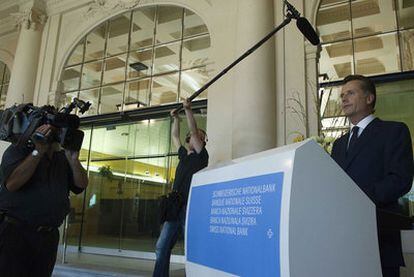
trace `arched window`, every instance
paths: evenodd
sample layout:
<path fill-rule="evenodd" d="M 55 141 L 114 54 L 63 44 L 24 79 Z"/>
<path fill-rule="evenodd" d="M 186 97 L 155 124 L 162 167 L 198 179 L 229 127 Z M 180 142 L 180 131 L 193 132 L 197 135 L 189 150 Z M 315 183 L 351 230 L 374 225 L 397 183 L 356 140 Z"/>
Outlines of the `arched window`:
<path fill-rule="evenodd" d="M 99 115 L 180 102 L 211 79 L 206 68 L 209 63 L 208 52 L 210 45 L 210 36 L 206 26 L 198 15 L 184 8 L 170 5 L 160 5 L 141 8 L 124 13 L 108 20 L 95 28 L 82 39 L 73 50 L 66 62 L 61 77 L 63 87 L 60 93 L 61 106 L 65 105 L 75 97 L 94 103 L 86 115 Z M 171 189 L 178 161 L 177 149 L 171 145 L 171 122 L 167 113 L 158 113 L 160 109 L 151 109 L 150 113 L 138 111 L 132 114 L 145 114 L 146 118 L 132 117 L 126 122 L 116 114 L 106 116 L 104 121 L 96 120 L 95 116 L 89 121 L 84 118 L 82 126 L 85 135 L 80 153 L 80 159 L 83 166 L 88 169 L 89 184 L 85 194 L 71 197 L 71 216 L 67 231 L 67 243 L 80 246 L 84 249 L 88 247 L 101 247 L 107 249 L 103 252 L 119 255 L 120 251 L 137 251 L 144 252 L 153 251 L 155 241 L 154 237 L 159 231 L 157 211 L 158 198 Z M 198 127 L 205 129 L 206 124 L 205 109 L 205 101 L 200 101 L 202 107 L 193 109 Z M 188 129 L 186 122 L 182 121 L 180 129 L 182 142 Z M 175 254 L 183 255 L 183 243 L 181 239 L 174 250 Z M 195 100 L 207 98 L 206 91 Z"/>
<path fill-rule="evenodd" d="M 208 52 L 210 45 L 210 36 L 207 28 L 200 17 L 191 11 L 182 7 L 167 5 L 160 5 L 140 8 L 134 11 L 127 12 L 110 19 L 98 26 L 83 38 L 75 48 L 66 63 L 61 78 L 63 85 L 61 101 L 62 106 L 71 101 L 74 96 L 93 103 L 88 115 L 104 114 L 179 102 L 186 98 L 203 85 L 209 80 L 209 74 L 206 68 L 209 63 Z M 207 91 L 197 98 L 202 99 L 207 98 Z"/>
<path fill-rule="evenodd" d="M 1 61 L 0 62 L 0 109 L 4 109 L 5 107 L 6 98 L 9 84 L 10 78 L 10 72 L 6 64 Z"/>
<path fill-rule="evenodd" d="M 377 115 L 383 118 L 404 121 L 414 129 L 414 123 L 409 118 L 411 109 L 407 105 L 413 105 L 413 86 L 414 54 L 414 2 L 398 0 L 322 0 L 319 9 L 317 17 L 317 26 L 322 42 L 322 51 L 319 65 L 320 83 L 320 98 L 321 104 L 320 113 L 322 120 L 322 131 L 325 135 L 336 137 L 347 130 L 348 122 L 341 112 L 339 95 L 340 91 L 340 81 L 349 74 L 359 74 L 372 77 L 377 84 L 378 95 L 377 108 Z M 400 110 L 400 115 L 395 111 Z"/>

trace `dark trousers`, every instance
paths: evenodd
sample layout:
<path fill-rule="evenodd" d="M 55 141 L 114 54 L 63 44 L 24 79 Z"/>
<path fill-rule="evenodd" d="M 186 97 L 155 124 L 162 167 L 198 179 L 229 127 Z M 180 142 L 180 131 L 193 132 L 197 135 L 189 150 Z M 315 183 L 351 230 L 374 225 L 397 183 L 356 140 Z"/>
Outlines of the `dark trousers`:
<path fill-rule="evenodd" d="M 57 228 L 46 231 L 38 231 L 31 229 L 5 221 L 0 222 L 0 276 L 16 277 L 37 276 L 41 277 L 51 276 L 55 264 L 59 239 L 59 233 Z"/>
<path fill-rule="evenodd" d="M 400 267 L 383 267 L 382 269 L 383 277 L 399 277 L 400 275 Z"/>

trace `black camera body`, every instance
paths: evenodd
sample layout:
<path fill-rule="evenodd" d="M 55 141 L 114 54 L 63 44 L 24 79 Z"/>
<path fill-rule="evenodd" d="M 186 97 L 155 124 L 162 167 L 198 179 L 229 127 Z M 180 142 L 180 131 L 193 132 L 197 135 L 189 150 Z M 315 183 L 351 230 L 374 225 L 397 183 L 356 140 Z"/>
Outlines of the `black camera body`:
<path fill-rule="evenodd" d="M 32 104 L 25 104 L 15 105 L 1 112 L 0 129 L 0 139 L 23 146 L 33 147 L 34 141 L 41 141 L 46 143 L 57 142 L 66 150 L 80 151 L 82 145 L 84 134 L 79 128 L 80 120 L 78 116 L 70 113 L 76 106 L 82 114 L 88 110 L 91 104 L 88 102 L 84 102 L 75 98 L 70 104 L 59 111 L 54 107 L 48 105 L 40 107 L 33 106 Z M 47 137 L 40 133 L 34 131 L 43 124 L 49 124 L 55 127 L 53 133 Z"/>

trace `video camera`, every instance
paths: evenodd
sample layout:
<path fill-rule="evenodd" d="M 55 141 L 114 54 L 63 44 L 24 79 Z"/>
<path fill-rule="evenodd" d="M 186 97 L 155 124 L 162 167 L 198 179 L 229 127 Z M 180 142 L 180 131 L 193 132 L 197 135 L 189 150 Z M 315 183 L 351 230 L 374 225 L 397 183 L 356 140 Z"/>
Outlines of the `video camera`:
<path fill-rule="evenodd" d="M 81 130 L 78 130 L 80 124 L 80 120 L 78 116 L 71 113 L 73 109 L 77 107 L 82 114 L 89 109 L 91 103 L 83 101 L 75 97 L 72 102 L 58 111 L 54 106 L 47 105 L 40 107 L 33 106 L 33 104 L 23 104 L 15 105 L 0 112 L 0 139 L 23 146 L 33 147 L 34 141 L 42 141 L 46 143 L 54 142 L 58 142 L 63 148 L 68 150 L 79 151 L 82 145 L 84 134 Z M 56 127 L 56 131 L 50 136 L 46 137 L 34 131 L 43 124 L 49 124 Z"/>

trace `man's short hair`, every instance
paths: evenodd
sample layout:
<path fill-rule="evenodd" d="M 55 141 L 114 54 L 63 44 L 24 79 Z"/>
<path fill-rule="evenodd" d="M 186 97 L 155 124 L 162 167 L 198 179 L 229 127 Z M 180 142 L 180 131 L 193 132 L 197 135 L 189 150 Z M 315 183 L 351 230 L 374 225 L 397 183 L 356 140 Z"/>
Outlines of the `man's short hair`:
<path fill-rule="evenodd" d="M 368 94 L 369 93 L 375 96 L 372 104 L 372 108 L 376 107 L 375 106 L 376 100 L 376 88 L 374 82 L 370 79 L 362 75 L 348 75 L 343 81 L 344 86 L 348 82 L 356 80 L 360 81 L 361 87 L 361 88 L 364 92 Z"/>
<path fill-rule="evenodd" d="M 206 131 L 200 128 L 197 129 L 199 133 L 200 131 L 204 136 L 204 141 L 203 139 L 204 146 L 208 140 L 207 134 Z M 185 142 L 188 143 L 189 143 L 191 136 L 191 131 L 188 131 L 186 135 Z"/>

